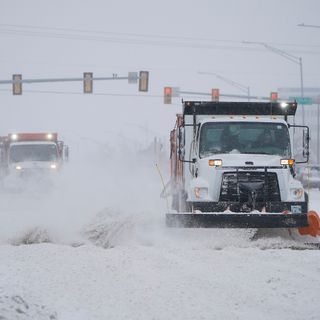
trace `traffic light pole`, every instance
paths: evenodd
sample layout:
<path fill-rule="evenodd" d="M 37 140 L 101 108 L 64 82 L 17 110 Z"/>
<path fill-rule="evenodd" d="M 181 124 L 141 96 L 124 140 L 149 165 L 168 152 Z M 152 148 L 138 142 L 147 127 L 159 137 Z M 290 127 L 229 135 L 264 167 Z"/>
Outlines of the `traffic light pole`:
<path fill-rule="evenodd" d="M 0 84 L 4 84 L 29 83 L 43 83 L 62 82 L 73 82 L 82 81 L 85 79 L 82 77 L 80 78 L 56 78 L 36 79 L 32 79 L 12 80 L 0 80 Z M 127 80 L 130 78 L 128 77 L 120 77 L 116 76 L 114 77 L 92 77 L 90 80 L 98 81 L 103 80 Z M 137 80 L 140 78 L 138 77 L 135 79 Z"/>
<path fill-rule="evenodd" d="M 137 72 L 129 72 L 127 76 L 118 76 L 117 74 L 113 74 L 112 77 L 93 77 L 91 73 L 84 73 L 84 77 L 66 78 L 53 78 L 31 79 L 22 79 L 22 75 L 13 75 L 13 80 L 0 80 L 0 85 L 4 84 L 21 85 L 25 83 L 29 84 L 36 83 L 46 83 L 69 82 L 83 82 L 85 81 L 90 82 L 95 81 L 118 80 L 128 80 L 129 83 L 137 83 L 139 79 L 139 91 L 148 92 L 149 72 L 147 71 L 140 71 L 139 76 Z M 22 89 L 21 87 L 18 94 L 22 94 Z"/>
<path fill-rule="evenodd" d="M 298 57 L 288 53 L 288 52 L 282 50 L 275 47 L 271 46 L 266 43 L 261 42 L 243 41 L 243 43 L 248 44 L 262 45 L 263 46 L 268 50 L 273 52 L 294 63 L 299 65 L 300 73 L 301 94 L 301 96 L 302 100 L 304 97 L 303 73 L 303 70 L 302 57 Z M 304 126 L 305 122 L 305 118 L 304 105 L 302 105 L 302 123 Z"/>

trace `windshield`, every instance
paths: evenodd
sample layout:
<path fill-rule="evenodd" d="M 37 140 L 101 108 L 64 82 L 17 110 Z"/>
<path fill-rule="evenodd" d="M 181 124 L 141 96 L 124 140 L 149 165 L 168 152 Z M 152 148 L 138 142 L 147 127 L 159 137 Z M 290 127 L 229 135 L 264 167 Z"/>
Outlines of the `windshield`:
<path fill-rule="evenodd" d="M 57 150 L 56 145 L 52 144 L 22 144 L 20 145 L 13 145 L 10 147 L 9 158 L 11 162 L 36 161 L 55 161 L 57 158 Z"/>
<path fill-rule="evenodd" d="M 213 154 L 230 153 L 259 154 L 278 155 L 287 157 L 291 155 L 289 133 L 287 128 L 284 124 L 278 123 L 265 123 L 243 122 L 224 122 L 214 123 L 212 122 L 203 124 L 201 128 L 199 148 L 200 157 L 205 157 Z"/>

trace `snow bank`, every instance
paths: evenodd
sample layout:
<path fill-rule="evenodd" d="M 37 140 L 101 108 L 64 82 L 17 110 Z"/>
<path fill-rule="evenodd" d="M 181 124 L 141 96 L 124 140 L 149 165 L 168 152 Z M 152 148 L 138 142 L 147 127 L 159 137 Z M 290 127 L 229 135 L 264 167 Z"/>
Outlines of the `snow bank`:
<path fill-rule="evenodd" d="M 177 243 L 152 246 L 132 245 L 118 246 L 107 250 L 91 245 L 77 247 L 49 244 L 42 244 L 30 246 L 2 246 L 0 250 L 0 287 L 6 291 L 16 290 L 32 301 L 40 299 L 44 305 L 57 312 L 58 319 L 140 319 L 247 319 L 318 319 L 319 258 L 319 251 L 265 250 L 254 248 L 227 248 L 220 250 L 195 244 L 193 240 L 185 238 L 186 246 L 181 246 Z"/>

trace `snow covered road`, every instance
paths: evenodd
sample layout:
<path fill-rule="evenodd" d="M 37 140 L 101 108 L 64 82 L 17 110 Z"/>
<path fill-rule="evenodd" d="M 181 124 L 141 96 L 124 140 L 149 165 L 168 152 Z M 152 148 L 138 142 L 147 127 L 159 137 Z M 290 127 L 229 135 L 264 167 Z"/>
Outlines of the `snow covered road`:
<path fill-rule="evenodd" d="M 149 182 L 147 193 L 157 195 L 148 199 L 142 197 L 141 192 L 145 183 L 144 179 L 132 179 L 137 185 L 133 189 L 129 182 L 126 188 L 121 188 L 121 196 L 126 195 L 127 201 L 120 201 L 116 185 L 96 184 L 93 192 L 87 187 L 73 182 L 73 188 L 64 183 L 59 192 L 51 194 L 49 198 L 41 196 L 1 195 L 0 214 L 1 223 L 0 248 L 0 320 L 20 319 L 98 320 L 107 319 L 184 319 L 289 319 L 319 319 L 320 250 L 291 250 L 292 241 L 277 237 L 252 240 L 254 230 L 178 229 L 165 229 L 163 219 L 166 206 L 157 199 L 159 186 Z M 319 192 L 314 190 L 309 194 L 313 209 L 319 209 Z M 97 182 L 100 172 L 89 172 L 92 179 Z M 84 173 L 84 179 L 90 178 Z"/>
<path fill-rule="evenodd" d="M 5 245 L 0 248 L 0 288 L 3 295 L 18 295 L 57 313 L 59 319 L 291 319 L 319 319 L 318 300 L 318 290 L 320 286 L 320 278 L 319 251 L 295 251 L 287 249 L 267 250 L 251 247 L 244 248 L 232 246 L 216 250 L 214 243 L 176 237 L 177 241 L 170 243 L 157 243 L 146 245 L 128 244 L 105 249 L 91 245 L 77 247 L 55 244 L 46 244 L 13 246 Z M 20 315 L 20 319 L 29 319 Z"/>

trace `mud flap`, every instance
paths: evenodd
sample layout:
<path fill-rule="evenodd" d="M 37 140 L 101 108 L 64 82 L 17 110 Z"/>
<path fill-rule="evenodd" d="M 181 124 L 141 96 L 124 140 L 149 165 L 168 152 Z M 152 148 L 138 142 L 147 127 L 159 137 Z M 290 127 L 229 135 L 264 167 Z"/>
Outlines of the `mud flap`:
<path fill-rule="evenodd" d="M 166 223 L 167 227 L 196 228 L 294 228 L 309 227 L 307 214 L 287 214 L 285 215 L 281 213 L 262 213 L 260 214 L 250 213 L 193 213 L 166 213 Z"/>

